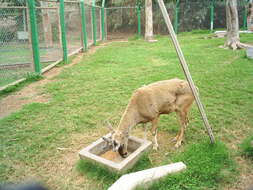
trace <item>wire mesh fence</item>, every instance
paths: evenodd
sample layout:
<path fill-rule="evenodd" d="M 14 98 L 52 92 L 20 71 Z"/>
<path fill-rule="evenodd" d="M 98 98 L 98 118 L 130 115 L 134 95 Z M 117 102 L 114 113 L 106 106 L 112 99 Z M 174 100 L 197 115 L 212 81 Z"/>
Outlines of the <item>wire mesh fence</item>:
<path fill-rule="evenodd" d="M 87 4 L 81 1 L 47 0 L 37 0 L 35 1 L 26 1 L 22 4 L 16 4 L 12 1 L 0 4 L 0 88 L 5 85 L 24 77 L 30 72 L 42 72 L 35 69 L 38 68 L 48 68 L 47 66 L 56 61 L 62 60 L 66 61 L 67 55 L 72 54 L 85 47 L 94 44 L 104 36 L 108 39 L 116 39 L 125 38 L 137 34 L 144 34 L 145 30 L 145 9 L 137 7 L 133 4 L 129 7 L 108 7 L 104 9 L 98 6 Z M 206 0 L 202 1 L 198 0 L 193 1 L 183 0 L 177 1 L 166 2 L 166 7 L 175 29 L 179 32 L 190 31 L 196 29 L 211 29 L 212 20 L 213 20 L 213 29 L 226 28 L 225 1 L 212 1 Z M 167 34 L 167 29 L 161 12 L 156 1 L 153 4 L 153 28 L 155 34 Z M 240 28 L 244 27 L 247 22 L 247 3 L 244 1 L 238 1 L 238 11 Z M 39 53 L 39 60 L 35 60 L 36 48 Z M 33 8 L 35 13 L 34 17 L 32 17 L 32 12 Z M 36 45 L 36 38 L 39 43 Z M 36 67 L 38 63 L 41 67 Z M 105 11 L 105 15 L 103 15 L 103 10 Z M 37 32 L 32 29 L 36 28 Z"/>
<path fill-rule="evenodd" d="M 96 34 L 97 40 L 102 40 L 102 36 L 101 25 L 101 8 L 99 7 L 95 7 L 96 17 L 95 15 L 96 21 L 96 27 L 97 25 L 96 30 Z"/>
<path fill-rule="evenodd" d="M 220 28 L 226 28 L 226 4 L 225 2 L 217 1 L 214 5 L 214 24 L 215 28 L 219 29 Z M 244 24 L 244 19 L 246 19 L 245 14 L 246 9 L 247 11 L 247 3 L 244 2 L 246 1 L 238 1 L 238 5 L 237 7 L 238 11 L 239 23 L 239 27 L 241 28 L 245 27 Z"/>
<path fill-rule="evenodd" d="M 0 3 L 0 89 L 13 82 L 26 77 L 30 72 L 34 72 L 36 64 L 39 64 L 39 72 L 42 72 L 44 67 L 45 69 L 50 68 L 50 64 L 54 65 L 56 61 L 64 60 L 64 54 L 70 55 L 81 50 L 84 46 L 84 43 L 87 39 L 87 46 L 94 44 L 94 40 L 97 41 L 102 39 L 101 14 L 101 7 L 94 7 L 94 14 L 92 14 L 92 6 L 87 4 L 83 4 L 77 1 L 65 1 L 37 0 L 33 5 L 29 4 L 32 1 L 24 1 L 24 3 L 18 6 L 11 1 L 8 3 Z M 39 62 L 34 61 L 34 55 L 37 47 L 39 58 Z M 81 6 L 84 6 L 85 13 L 83 18 L 81 11 L 82 10 Z M 61 9 L 60 3 L 63 3 L 65 8 Z M 93 29 L 95 29 L 96 38 L 94 38 Z M 66 51 L 64 51 L 64 44 L 67 44 Z M 31 8 L 34 12 L 34 16 L 31 15 Z M 32 29 L 36 28 L 35 33 Z M 36 24 L 32 24 L 31 20 Z M 37 39 L 38 44 L 34 39 Z M 82 20 L 85 24 L 84 27 Z M 64 20 L 64 26 L 62 23 Z"/>
<path fill-rule="evenodd" d="M 181 10 L 179 16 L 179 31 L 183 32 L 186 31 L 190 31 L 194 29 L 209 29 L 210 27 L 210 2 L 206 1 L 201 2 L 203 3 L 196 2 L 190 3 L 187 1 L 188 2 L 183 2 L 179 4 L 179 10 Z"/>
<path fill-rule="evenodd" d="M 93 34 L 92 19 L 92 7 L 86 4 L 85 5 L 86 25 L 87 35 L 88 43 L 90 46 L 93 42 Z"/>
<path fill-rule="evenodd" d="M 40 7 L 36 7 L 36 18 L 38 30 L 39 47 L 40 53 L 40 61 L 42 68 L 46 67 L 47 66 L 51 63 L 60 59 L 61 59 L 62 55 L 61 44 L 61 35 L 59 11 L 58 3 L 54 2 L 45 2 L 41 1 L 40 3 Z"/>
<path fill-rule="evenodd" d="M 155 4 L 153 8 L 153 26 L 154 34 L 168 34 L 168 31 L 163 17 L 162 12 L 161 12 L 159 7 L 158 4 Z M 166 3 L 166 7 L 172 23 L 173 23 L 175 15 L 175 12 L 176 4 L 172 2 L 168 3 Z M 145 18 L 144 18 L 142 23 L 143 27 L 142 26 L 144 32 L 145 22 Z M 144 10 L 143 11 L 144 13 Z"/>
<path fill-rule="evenodd" d="M 193 1 L 184 0 L 180 0 L 177 6 L 176 1 L 166 3 L 166 7 L 169 14 L 171 20 L 175 28 L 180 32 L 184 32 L 193 30 L 198 29 L 207 30 L 211 29 L 211 25 L 212 19 L 213 21 L 213 29 L 226 29 L 226 5 L 225 1 L 211 1 L 207 0 L 201 1 L 197 0 Z M 130 7 L 112 7 L 106 9 L 107 25 L 108 38 L 111 39 L 120 38 L 137 33 L 137 16 L 136 7 L 128 8 Z M 153 15 L 153 30 L 155 34 L 167 34 L 168 32 L 161 12 L 158 4 L 154 2 L 152 11 Z M 245 28 L 245 22 L 247 18 L 245 16 L 245 12 L 247 9 L 247 3 L 244 1 L 238 1 L 238 5 L 239 25 L 240 28 Z M 141 9 L 141 27 L 142 35 L 145 31 L 145 10 L 143 6 Z M 178 17 L 178 21 L 176 21 L 176 17 Z M 211 18 L 213 14 L 213 18 Z"/>
<path fill-rule="evenodd" d="M 66 32 L 67 44 L 68 54 L 70 54 L 74 52 L 76 50 L 82 48 L 82 30 L 81 19 L 80 4 L 77 2 L 66 2 L 65 5 L 65 22 Z"/>
<path fill-rule="evenodd" d="M 107 34 L 107 38 L 109 39 L 124 38 L 127 36 L 129 36 L 137 33 L 137 27 L 138 23 L 137 18 L 137 8 L 135 7 L 118 7 L 116 8 L 106 8 L 106 18 Z"/>
<path fill-rule="evenodd" d="M 29 29 L 27 20 L 28 14 L 26 7 L 17 6 L 15 7 L 1 7 L 0 10 L 0 86 L 6 85 L 25 76 L 27 72 L 32 71 L 32 58 L 30 42 L 29 35 Z"/>

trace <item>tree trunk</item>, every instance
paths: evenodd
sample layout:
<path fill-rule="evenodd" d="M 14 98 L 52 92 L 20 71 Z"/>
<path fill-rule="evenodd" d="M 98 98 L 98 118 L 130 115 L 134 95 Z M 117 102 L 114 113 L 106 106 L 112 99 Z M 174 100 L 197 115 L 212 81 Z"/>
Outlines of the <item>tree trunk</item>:
<path fill-rule="evenodd" d="M 237 4 L 237 0 L 227 0 L 226 3 L 226 14 L 227 32 L 227 38 L 225 43 L 225 47 L 228 47 L 233 49 L 234 50 L 239 49 L 237 48 L 241 48 L 245 47 L 240 43 L 239 32 L 239 26 L 238 15 Z"/>
<path fill-rule="evenodd" d="M 248 9 L 247 26 L 248 30 L 253 31 L 253 2 L 250 2 L 248 6 L 249 6 Z"/>
<path fill-rule="evenodd" d="M 152 6 L 152 0 L 145 0 L 145 13 L 146 17 L 145 21 L 146 19 L 145 28 L 145 39 L 149 41 L 152 40 L 153 40 L 153 21 Z"/>

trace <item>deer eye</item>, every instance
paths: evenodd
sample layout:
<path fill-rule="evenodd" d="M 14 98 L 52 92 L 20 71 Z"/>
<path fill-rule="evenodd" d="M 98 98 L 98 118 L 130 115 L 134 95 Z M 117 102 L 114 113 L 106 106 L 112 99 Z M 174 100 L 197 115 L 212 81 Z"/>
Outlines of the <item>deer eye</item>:
<path fill-rule="evenodd" d="M 117 147 L 116 146 L 118 145 L 116 141 L 113 141 L 113 146 Z"/>

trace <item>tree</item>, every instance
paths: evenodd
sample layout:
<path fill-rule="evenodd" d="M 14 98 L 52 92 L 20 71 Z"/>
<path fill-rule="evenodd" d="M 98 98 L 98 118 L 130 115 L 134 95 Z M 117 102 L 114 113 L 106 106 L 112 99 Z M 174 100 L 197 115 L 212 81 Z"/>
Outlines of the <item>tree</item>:
<path fill-rule="evenodd" d="M 248 10 L 248 14 L 246 15 L 248 15 L 247 19 L 247 23 L 248 29 L 249 30 L 253 31 L 253 0 L 251 0 L 250 2 L 249 0 Z"/>
<path fill-rule="evenodd" d="M 239 26 L 238 15 L 237 4 L 237 0 L 226 0 L 226 14 L 227 32 L 227 38 L 224 46 L 230 48 L 234 50 L 245 47 L 245 45 L 240 42 L 239 33 Z"/>
<path fill-rule="evenodd" d="M 145 0 L 145 17 L 146 15 L 145 24 L 145 39 L 149 41 L 152 40 L 153 40 L 153 20 L 152 5 L 152 0 Z"/>

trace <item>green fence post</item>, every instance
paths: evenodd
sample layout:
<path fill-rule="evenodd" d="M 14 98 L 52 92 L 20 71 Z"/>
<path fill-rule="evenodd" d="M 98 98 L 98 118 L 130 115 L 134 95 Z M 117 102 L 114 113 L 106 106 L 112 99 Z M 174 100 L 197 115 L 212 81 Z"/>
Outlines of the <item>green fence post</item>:
<path fill-rule="evenodd" d="M 105 27 L 104 22 L 105 24 L 104 15 L 104 7 L 102 7 L 101 10 L 101 24 L 102 36 L 102 40 L 105 40 Z"/>
<path fill-rule="evenodd" d="M 83 38 L 82 36 L 83 42 L 83 50 L 86 51 L 88 47 L 87 41 L 87 37 L 86 22 L 85 9 L 84 4 L 84 0 L 80 0 L 81 14 L 82 20 L 81 18 L 82 24 L 82 28 Z"/>
<path fill-rule="evenodd" d="M 214 0 L 211 0 L 210 13 L 210 30 L 213 31 L 214 27 Z"/>
<path fill-rule="evenodd" d="M 68 59 L 67 50 L 66 32 L 65 21 L 64 0 L 60 0 L 60 17 L 61 33 L 62 44 L 63 56 L 63 61 L 66 63 Z"/>
<path fill-rule="evenodd" d="M 138 24 L 138 35 L 141 36 L 141 9 L 140 5 L 137 6 L 137 10 Z"/>
<path fill-rule="evenodd" d="M 101 20 L 102 34 L 102 40 L 105 40 L 105 11 L 104 13 L 105 0 L 102 1 L 101 16 Z"/>
<path fill-rule="evenodd" d="M 29 16 L 30 23 L 31 29 L 31 34 L 32 46 L 33 54 L 34 68 L 36 73 L 41 74 L 40 56 L 39 46 L 38 33 L 37 29 L 36 14 L 35 1 L 33 0 L 28 0 Z"/>
<path fill-rule="evenodd" d="M 176 3 L 175 15 L 174 26 L 175 33 L 178 34 L 178 25 L 179 11 L 179 2 L 181 1 L 177 0 Z"/>
<path fill-rule="evenodd" d="M 243 29 L 246 30 L 247 30 L 247 0 L 245 2 L 244 14 L 243 17 Z"/>
<path fill-rule="evenodd" d="M 97 25 L 96 20 L 96 13 L 95 0 L 92 0 L 92 18 L 93 32 L 93 42 L 95 46 L 96 44 L 96 38 L 97 28 L 96 23 Z"/>

